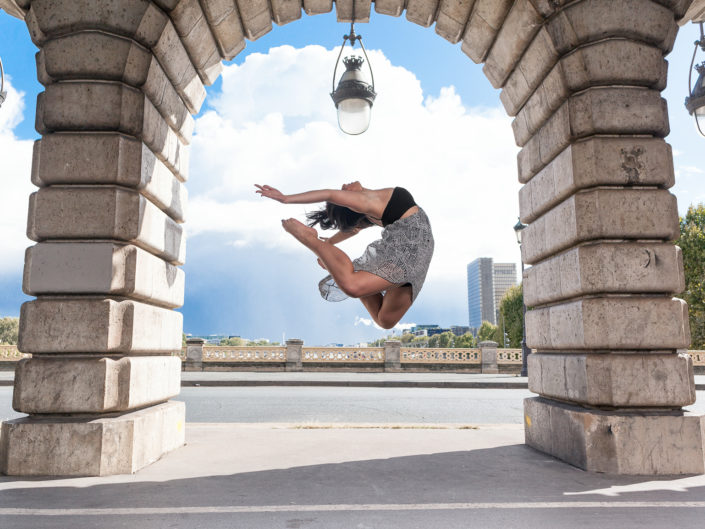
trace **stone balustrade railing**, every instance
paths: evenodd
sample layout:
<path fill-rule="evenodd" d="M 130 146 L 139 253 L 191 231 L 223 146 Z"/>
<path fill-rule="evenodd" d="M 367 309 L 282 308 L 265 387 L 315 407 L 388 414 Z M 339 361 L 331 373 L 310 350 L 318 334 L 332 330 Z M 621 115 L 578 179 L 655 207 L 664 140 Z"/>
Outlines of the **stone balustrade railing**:
<path fill-rule="evenodd" d="M 235 365 L 262 364 L 295 364 L 290 368 L 300 369 L 303 364 L 327 364 L 331 365 L 352 364 L 375 364 L 389 368 L 391 364 L 395 365 L 395 355 L 399 365 L 415 366 L 430 365 L 456 365 L 481 366 L 483 362 L 483 349 L 495 349 L 497 366 L 520 366 L 522 362 L 521 349 L 499 349 L 491 342 L 482 342 L 490 346 L 478 348 L 422 348 L 400 347 L 400 343 L 395 341 L 386 342 L 385 347 L 304 347 L 295 340 L 288 342 L 286 346 L 217 346 L 207 345 L 197 340 L 173 355 L 180 357 L 186 367 L 195 367 L 202 368 L 202 364 L 231 364 Z M 21 353 L 16 345 L 0 345 L 0 362 L 16 362 L 32 355 Z M 694 366 L 705 368 L 705 350 L 688 350 Z M 293 347 L 295 353 L 298 348 L 300 361 L 291 362 L 290 355 L 286 351 Z M 195 360 L 188 360 L 188 346 L 195 350 Z"/>

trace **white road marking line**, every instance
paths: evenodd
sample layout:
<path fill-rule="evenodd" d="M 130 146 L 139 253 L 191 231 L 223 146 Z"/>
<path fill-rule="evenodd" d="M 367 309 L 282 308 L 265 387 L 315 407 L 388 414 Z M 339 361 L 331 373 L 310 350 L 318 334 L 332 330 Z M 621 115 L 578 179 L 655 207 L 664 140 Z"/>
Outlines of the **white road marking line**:
<path fill-rule="evenodd" d="M 323 505 L 269 505 L 251 506 L 151 507 L 50 509 L 0 508 L 0 516 L 80 516 L 198 514 L 265 513 L 286 512 L 325 512 L 348 511 L 413 511 L 436 510 L 472 510 L 495 509 L 554 509 L 589 508 L 705 508 L 705 501 L 656 502 L 636 501 L 607 502 L 603 501 L 565 502 L 509 502 L 487 503 L 442 503 L 420 504 L 351 504 Z"/>

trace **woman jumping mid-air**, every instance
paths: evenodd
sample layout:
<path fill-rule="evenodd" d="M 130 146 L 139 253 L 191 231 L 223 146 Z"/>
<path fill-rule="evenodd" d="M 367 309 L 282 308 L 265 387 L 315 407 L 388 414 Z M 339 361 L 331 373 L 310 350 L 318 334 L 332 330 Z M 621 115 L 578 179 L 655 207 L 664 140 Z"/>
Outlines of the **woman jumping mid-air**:
<path fill-rule="evenodd" d="M 374 190 L 363 188 L 359 182 L 343 185 L 341 190 L 317 190 L 287 195 L 267 185 L 256 185 L 258 194 L 286 204 L 305 204 L 326 202 L 325 208 L 308 214 L 309 227 L 293 218 L 281 221 L 284 228 L 318 257 L 318 263 L 330 273 L 318 284 L 322 297 L 329 301 L 340 301 L 348 297 L 359 298 L 377 324 L 386 330 L 394 327 L 412 305 L 424 282 L 434 249 L 434 241 L 428 218 L 406 189 L 399 187 Z M 370 244 L 362 256 L 353 261 L 334 245 L 373 225 L 383 226 L 382 238 Z M 322 229 L 339 229 L 336 234 L 326 239 L 318 237 L 317 231 L 312 227 L 319 223 Z"/>

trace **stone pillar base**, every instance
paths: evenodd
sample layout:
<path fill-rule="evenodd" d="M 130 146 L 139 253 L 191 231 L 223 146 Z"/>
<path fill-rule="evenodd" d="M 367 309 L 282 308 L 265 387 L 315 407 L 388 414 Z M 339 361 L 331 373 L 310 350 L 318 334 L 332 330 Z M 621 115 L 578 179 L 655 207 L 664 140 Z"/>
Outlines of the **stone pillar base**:
<path fill-rule="evenodd" d="M 588 409 L 538 397 L 524 400 L 526 444 L 584 470 L 614 474 L 635 475 L 705 474 L 705 417 L 682 411 L 608 411 Z"/>
<path fill-rule="evenodd" d="M 170 401 L 165 403 L 128 413 L 107 417 L 95 418 L 36 416 L 17 419 L 2 423 L 0 438 L 0 472 L 7 475 L 26 476 L 50 475 L 55 476 L 98 476 L 133 473 L 157 460 L 166 453 L 183 445 L 185 441 L 185 407 L 183 402 Z"/>

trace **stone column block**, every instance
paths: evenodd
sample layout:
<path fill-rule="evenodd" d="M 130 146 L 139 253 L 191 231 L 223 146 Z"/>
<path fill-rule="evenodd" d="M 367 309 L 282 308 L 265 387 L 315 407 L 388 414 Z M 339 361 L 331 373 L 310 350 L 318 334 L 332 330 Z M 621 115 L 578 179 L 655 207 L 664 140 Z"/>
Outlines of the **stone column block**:
<path fill-rule="evenodd" d="M 119 81 L 142 90 L 183 143 L 189 143 L 193 131 L 194 121 L 188 109 L 175 89 L 156 58 L 150 51 L 131 39 L 94 31 L 85 31 L 49 40 L 45 43 L 38 56 L 38 64 L 44 65 L 47 78 L 44 82 L 45 86 L 56 81 L 93 79 L 93 80 Z"/>
<path fill-rule="evenodd" d="M 476 0 L 466 26 L 461 49 L 468 57 L 476 63 L 483 62 L 510 8 L 515 0 Z"/>
<path fill-rule="evenodd" d="M 204 84 L 211 85 L 220 75 L 222 68 L 220 53 L 198 0 L 180 0 L 169 13 L 169 15 L 194 66 Z"/>
<path fill-rule="evenodd" d="M 240 15 L 246 39 L 253 41 L 272 30 L 272 15 L 270 9 L 269 0 L 237 0 Z"/>
<path fill-rule="evenodd" d="M 529 390 L 535 393 L 560 400 L 600 407 L 662 407 L 679 408 L 693 404 L 696 398 L 692 361 L 690 354 L 609 354 L 552 353 L 548 354 L 533 354 L 528 356 Z"/>
<path fill-rule="evenodd" d="M 184 271 L 135 246 L 105 242 L 46 242 L 27 249 L 25 260 L 23 290 L 26 294 L 34 296 L 53 295 L 99 295 L 121 297 L 143 301 L 170 308 L 183 306 L 184 294 Z"/>
<path fill-rule="evenodd" d="M 187 164 L 189 160 L 182 160 L 188 149 L 179 139 L 147 97 L 139 91 L 122 84 L 109 82 L 94 83 L 90 82 L 73 82 L 50 85 L 39 97 L 36 122 L 36 128 L 41 133 L 68 131 L 83 132 L 89 131 L 104 132 L 121 132 L 139 138 L 175 173 L 181 172 L 180 168 Z"/>
<path fill-rule="evenodd" d="M 112 239 L 134 244 L 174 264 L 183 264 L 185 257 L 185 238 L 182 227 L 137 192 L 113 186 L 102 186 L 88 187 L 69 186 L 44 188 L 30 196 L 28 237 L 38 242 L 60 239 Z"/>
<path fill-rule="evenodd" d="M 384 342 L 384 371 L 401 371 L 401 353 L 400 355 L 401 342 L 397 340 L 389 340 Z"/>
<path fill-rule="evenodd" d="M 352 18 L 353 0 L 336 0 L 335 4 L 336 8 L 336 16 L 338 22 L 351 22 Z M 355 10 L 355 22 L 368 23 L 371 9 L 371 0 L 355 0 L 354 4 Z M 273 7 L 277 0 L 272 0 Z M 278 0 L 280 2 L 283 0 Z"/>
<path fill-rule="evenodd" d="M 211 30 L 216 41 L 222 58 L 226 60 L 231 60 L 245 47 L 244 32 L 235 0 L 223 0 L 216 2 L 209 1 L 201 3 L 203 8 Z"/>
<path fill-rule="evenodd" d="M 524 298 L 527 305 L 532 307 L 580 296 L 608 293 L 623 294 L 637 293 L 650 294 L 676 294 L 685 291 L 681 249 L 669 243 L 616 243 L 602 242 L 579 246 L 549 258 L 527 269 L 524 273 Z"/>
<path fill-rule="evenodd" d="M 185 441 L 185 408 L 183 402 L 170 401 L 166 403 L 113 417 L 108 417 L 77 421 L 73 418 L 23 418 L 2 422 L 2 434 L 0 438 L 0 472 L 13 476 L 98 476 L 133 473 L 155 461 L 167 453 L 183 445 Z"/>
<path fill-rule="evenodd" d="M 570 145 L 532 178 L 519 191 L 520 212 L 522 221 L 526 223 L 532 222 L 548 210 L 579 190 L 599 186 L 650 186 L 670 189 L 674 183 L 673 159 L 670 145 L 658 138 L 628 137 L 592 137 Z"/>
<path fill-rule="evenodd" d="M 523 232 L 521 249 L 524 263 L 533 264 L 575 244 L 598 239 L 656 239 L 664 241 L 672 241 L 677 239 L 680 234 L 678 220 L 676 198 L 666 190 L 650 189 L 615 189 L 604 188 L 578 192 L 531 223 Z"/>
<path fill-rule="evenodd" d="M 598 134 L 636 135 L 641 134 L 665 137 L 669 131 L 666 101 L 661 98 L 658 91 L 634 87 L 600 87 L 587 90 L 568 99 L 522 148 L 518 155 L 520 182 L 526 182 L 550 162 L 571 143 L 579 139 Z"/>
<path fill-rule="evenodd" d="M 495 88 L 501 88 L 516 64 L 543 23 L 543 17 L 536 10 L 533 4 L 528 0 L 516 0 L 510 10 L 487 56 L 483 70 L 488 79 Z"/>
<path fill-rule="evenodd" d="M 181 359 L 175 356 L 141 356 L 116 359 L 106 358 L 56 358 L 38 357 L 21 360 L 16 369 L 13 399 L 13 408 L 19 412 L 31 414 L 92 413 L 123 412 L 166 401 L 180 393 Z"/>
<path fill-rule="evenodd" d="M 541 398 L 531 398 L 524 401 L 526 442 L 529 446 L 552 455 L 584 470 L 614 474 L 649 475 L 701 474 L 705 472 L 705 417 L 692 415 L 683 411 L 663 412 L 629 412 L 589 410 Z"/>
<path fill-rule="evenodd" d="M 288 339 L 286 342 L 286 365 L 285 367 L 286 371 L 302 371 L 302 354 L 303 340 L 297 339 Z"/>
<path fill-rule="evenodd" d="M 425 27 L 429 27 L 434 22 L 438 6 L 439 0 L 407 0 L 406 7 L 406 17 L 409 21 Z"/>
<path fill-rule="evenodd" d="M 441 1 L 436 17 L 435 32 L 453 44 L 458 43 L 463 36 L 464 31 L 474 3 L 473 1 L 457 2 Z"/>
<path fill-rule="evenodd" d="M 498 373 L 497 354 L 498 343 L 493 341 L 484 341 L 477 344 L 481 352 L 481 372 L 484 374 L 494 374 Z"/>
<path fill-rule="evenodd" d="M 658 90 L 665 88 L 667 65 L 660 49 L 640 43 L 621 39 L 604 41 L 578 49 L 563 58 L 532 94 L 518 113 L 512 124 L 516 140 L 519 145 L 524 145 L 570 95 L 590 87 L 615 85 L 628 86 L 641 86 Z"/>
<path fill-rule="evenodd" d="M 662 297 L 624 297 L 588 298 L 528 311 L 526 315 L 526 342 L 532 349 L 565 351 L 590 349 L 607 351 L 612 350 L 672 350 L 688 348 L 690 340 L 687 305 L 682 299 Z"/>
<path fill-rule="evenodd" d="M 302 4 L 301 0 L 271 0 L 273 21 L 278 25 L 283 25 L 291 22 L 300 19 L 302 15 Z M 369 1 L 367 15 L 369 20 Z"/>
<path fill-rule="evenodd" d="M 136 189 L 179 224 L 185 220 L 188 192 L 179 179 L 185 176 L 181 174 L 175 175 L 154 154 L 146 145 L 138 140 L 118 134 L 68 134 L 59 133 L 48 135 L 35 142 L 32 169 L 32 183 L 39 187 L 63 185 L 116 185 Z"/>
<path fill-rule="evenodd" d="M 303 0 L 304 11 L 305 11 L 307 15 L 311 15 L 327 13 L 332 11 L 333 5 L 333 0 Z M 383 2 L 389 0 L 382 0 Z M 394 1 L 400 1 L 398 0 L 391 0 Z M 403 3 L 407 3 L 404 0 Z M 377 2 L 374 3 L 377 5 Z"/>
<path fill-rule="evenodd" d="M 184 371 L 202 371 L 203 353 L 203 349 L 205 340 L 201 338 L 187 338 L 186 343 L 187 344 L 186 359 L 184 367 Z"/>
<path fill-rule="evenodd" d="M 38 354 L 68 353 L 85 354 L 141 354 L 172 353 L 181 349 L 182 315 L 174 311 L 139 302 L 84 298 L 74 299 L 64 298 L 60 299 L 41 299 L 24 303 L 21 308 L 18 348 L 25 353 Z"/>
<path fill-rule="evenodd" d="M 406 0 L 375 0 L 374 4 L 375 12 L 382 14 L 397 17 L 401 15 L 405 8 Z M 308 3 L 304 0 L 304 6 Z M 307 14 L 314 14 L 310 13 L 306 10 Z"/>

